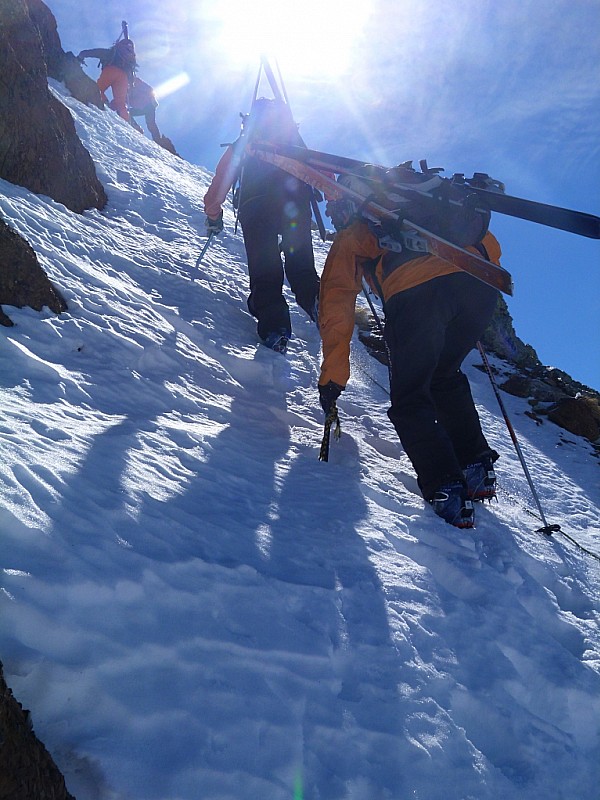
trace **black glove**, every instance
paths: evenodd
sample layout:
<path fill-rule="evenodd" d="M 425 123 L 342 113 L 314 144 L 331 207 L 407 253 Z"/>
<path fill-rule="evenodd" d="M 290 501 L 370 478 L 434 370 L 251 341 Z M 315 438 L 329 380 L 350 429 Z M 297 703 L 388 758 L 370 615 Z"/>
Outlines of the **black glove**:
<path fill-rule="evenodd" d="M 326 385 L 319 384 L 318 386 L 320 401 L 322 407 L 326 415 L 330 412 L 332 406 L 345 388 L 342 386 L 330 380 Z"/>
<path fill-rule="evenodd" d="M 210 217 L 206 216 L 205 224 L 207 233 L 218 234 L 223 230 L 223 212 L 221 211 L 220 215 L 215 219 L 211 219 Z"/>

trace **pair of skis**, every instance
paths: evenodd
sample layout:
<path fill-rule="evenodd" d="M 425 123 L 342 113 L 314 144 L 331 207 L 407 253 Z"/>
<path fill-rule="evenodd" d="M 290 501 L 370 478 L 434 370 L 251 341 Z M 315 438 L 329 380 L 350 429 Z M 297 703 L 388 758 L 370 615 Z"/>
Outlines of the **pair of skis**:
<path fill-rule="evenodd" d="M 451 182 L 453 186 L 463 185 L 466 194 L 474 195 L 481 201 L 483 210 L 493 211 L 591 238 L 600 239 L 600 218 L 591 214 L 563 208 L 505 194 L 501 191 L 486 188 L 486 185 L 498 187 L 499 183 L 483 173 L 476 173 L 472 179 L 465 179 L 463 175 L 454 175 L 452 179 L 440 178 L 441 182 Z M 300 147 L 286 146 L 276 148 L 282 154 L 308 164 L 316 168 L 332 171 L 338 174 L 352 174 L 364 167 L 366 162 L 314 150 L 305 150 Z M 430 193 L 420 190 L 418 184 L 408 185 L 402 183 L 394 185 L 395 170 L 373 165 L 374 179 L 384 182 L 387 189 L 398 189 L 404 192 L 412 191 L 424 196 L 433 197 Z M 364 173 L 360 173 L 361 180 L 368 180 Z M 428 172 L 437 173 L 442 170 L 436 169 Z M 405 165 L 398 170 L 407 169 Z"/>
<path fill-rule="evenodd" d="M 364 162 L 297 146 L 282 146 L 256 142 L 249 150 L 254 156 L 276 166 L 310 185 L 332 200 L 347 198 L 354 200 L 366 211 L 380 219 L 401 223 L 401 238 L 411 250 L 437 256 L 508 295 L 513 293 L 512 277 L 508 271 L 436 235 L 381 204 L 371 195 L 364 195 L 337 182 L 332 174 L 356 174 L 362 181 L 385 182 L 386 190 L 401 191 L 405 197 L 417 197 L 435 200 L 435 196 L 426 190 L 419 190 L 419 184 L 394 183 L 394 172 L 382 167 L 375 167 L 370 178 L 364 176 Z M 464 181 L 466 199 L 479 205 L 483 211 L 495 211 L 592 238 L 600 238 L 600 218 L 593 215 L 511 196 L 476 185 L 477 181 L 485 186 L 487 176 L 477 175 L 471 180 L 454 175 L 453 182 L 454 187 Z"/>

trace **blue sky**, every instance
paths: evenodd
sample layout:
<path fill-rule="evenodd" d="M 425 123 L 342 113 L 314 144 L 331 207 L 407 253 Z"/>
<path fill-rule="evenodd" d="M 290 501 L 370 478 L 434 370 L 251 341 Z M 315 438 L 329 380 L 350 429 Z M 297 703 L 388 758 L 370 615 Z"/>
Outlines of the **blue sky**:
<path fill-rule="evenodd" d="M 95 0 L 50 0 L 65 51 L 108 45 L 119 34 L 121 19 L 126 19 L 137 47 L 141 76 L 156 86 L 184 74 L 190 82 L 161 100 L 157 121 L 186 159 L 213 169 L 221 153 L 220 144 L 237 137 L 240 111 L 247 111 L 258 69 L 260 51 L 268 47 L 280 64 L 296 119 L 308 146 L 392 165 L 412 158 L 445 168 L 446 173 L 484 171 L 504 182 L 509 193 L 597 214 L 600 210 L 600 83 L 597 76 L 600 53 L 600 4 L 592 0 L 559 0 L 542 4 L 533 0 L 505 0 L 499 3 L 462 0 L 449 4 L 440 0 L 304 3 L 299 17 L 296 4 L 263 0 L 252 2 L 116 2 L 110 0 L 99 7 Z M 516 295 L 508 301 L 518 335 L 536 349 L 543 363 L 564 369 L 576 379 L 600 390 L 600 242 L 497 215 L 491 224 L 504 249 L 503 265 L 513 273 Z M 96 64 L 88 61 L 88 74 L 97 77 Z"/>

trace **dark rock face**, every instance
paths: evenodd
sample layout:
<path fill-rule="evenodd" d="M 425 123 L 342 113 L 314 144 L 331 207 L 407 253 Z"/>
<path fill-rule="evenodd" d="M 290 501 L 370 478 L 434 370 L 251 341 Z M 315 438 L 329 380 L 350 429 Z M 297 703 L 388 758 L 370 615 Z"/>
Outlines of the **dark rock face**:
<path fill-rule="evenodd" d="M 40 0 L 25 0 L 29 15 L 38 32 L 41 40 L 43 56 L 47 69 L 48 76 L 64 83 L 66 87 L 75 98 L 88 105 L 94 105 L 100 108 L 104 107 L 97 84 L 83 70 L 75 55 L 71 52 L 65 53 L 62 48 L 55 18 L 48 7 Z"/>
<path fill-rule="evenodd" d="M 0 220 L 0 305 L 5 304 L 20 307 L 28 306 L 39 312 L 45 305 L 57 314 L 66 310 L 68 305 L 51 283 L 38 261 L 35 253 L 28 243 L 8 226 L 4 221 Z M 13 324 L 9 318 L 0 308 L 0 325 L 9 326 Z"/>
<path fill-rule="evenodd" d="M 5 800 L 74 800 L 73 796 L 67 791 L 64 779 L 47 750 L 34 734 L 28 712 L 23 710 L 6 684 L 0 661 L 0 799 Z"/>
<path fill-rule="evenodd" d="M 49 54 L 56 54 L 56 22 L 53 37 L 51 24 L 44 27 L 46 34 L 44 40 L 29 13 L 28 3 L 24 0 L 0 0 L 0 177 L 10 182 L 23 186 L 36 193 L 47 195 L 78 213 L 90 208 L 103 208 L 107 201 L 105 192 L 97 177 L 91 157 L 77 136 L 72 118 L 68 111 L 48 90 L 43 41 L 48 40 Z M 40 0 L 31 1 L 36 18 L 41 25 L 45 6 Z"/>
<path fill-rule="evenodd" d="M 520 368 L 528 368 L 539 366 L 540 362 L 535 350 L 529 345 L 524 344 L 516 334 L 508 308 L 503 296 L 500 296 L 492 319 L 482 338 L 482 344 L 486 349 Z"/>
<path fill-rule="evenodd" d="M 552 408 L 548 412 L 548 419 L 574 434 L 585 437 L 592 442 L 600 442 L 600 406 L 598 398 L 581 396 L 576 398 L 568 397 L 563 398 Z"/>

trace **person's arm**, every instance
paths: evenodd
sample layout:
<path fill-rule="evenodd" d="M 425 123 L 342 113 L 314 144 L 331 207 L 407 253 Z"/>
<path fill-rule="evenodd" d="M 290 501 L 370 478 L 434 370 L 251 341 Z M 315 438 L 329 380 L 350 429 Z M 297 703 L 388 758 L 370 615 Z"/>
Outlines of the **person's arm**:
<path fill-rule="evenodd" d="M 350 375 L 350 343 L 354 329 L 356 297 L 361 290 L 361 279 L 362 273 L 359 264 L 362 249 L 352 227 L 338 233 L 330 249 L 321 278 L 319 306 L 319 324 L 322 341 L 323 357 L 319 382 L 319 387 L 325 387 L 330 381 L 344 389 Z"/>
<path fill-rule="evenodd" d="M 216 168 L 214 177 L 204 197 L 204 210 L 207 217 L 213 220 L 217 219 L 222 213 L 222 206 L 230 189 L 237 177 L 240 167 L 241 158 L 235 145 L 230 145 L 221 158 Z"/>
<path fill-rule="evenodd" d="M 501 252 L 501 248 L 499 243 L 495 236 L 488 230 L 481 241 L 486 257 L 493 263 L 500 265 Z M 479 248 L 466 248 L 475 251 L 479 256 L 482 252 L 478 252 Z"/>
<path fill-rule="evenodd" d="M 97 58 L 100 60 L 106 59 L 110 53 L 110 49 L 102 48 L 98 48 L 94 49 L 89 49 L 83 50 L 77 55 L 78 60 L 82 61 L 89 57 L 90 58 Z"/>

